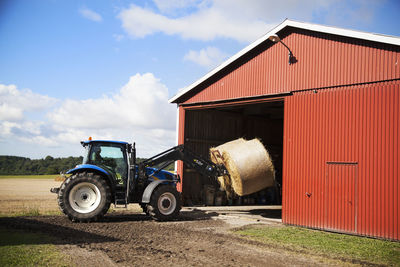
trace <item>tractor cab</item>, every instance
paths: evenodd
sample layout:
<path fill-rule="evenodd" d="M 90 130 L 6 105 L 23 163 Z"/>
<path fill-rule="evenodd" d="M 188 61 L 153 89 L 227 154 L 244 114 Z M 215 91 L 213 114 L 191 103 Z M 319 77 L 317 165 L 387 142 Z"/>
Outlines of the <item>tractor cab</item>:
<path fill-rule="evenodd" d="M 117 184 L 125 184 L 128 177 L 129 144 L 125 142 L 109 141 L 90 141 L 82 141 L 81 144 L 85 147 L 86 151 L 84 156 L 83 163 L 84 166 L 92 165 L 102 169 L 110 175 Z"/>
<path fill-rule="evenodd" d="M 85 149 L 85 151 L 82 164 L 66 172 L 68 174 L 72 174 L 80 172 L 89 171 L 101 174 L 108 178 L 113 188 L 116 186 L 126 188 L 129 180 L 131 190 L 133 188 L 137 181 L 139 171 L 136 162 L 135 148 L 130 143 L 119 141 L 97 140 L 89 140 L 80 142 Z M 171 172 L 156 168 L 150 167 L 145 167 L 144 178 L 145 179 L 144 186 L 145 186 L 153 181 L 171 181 L 178 182 L 177 176 Z M 133 165 L 135 166 L 132 174 Z M 128 166 L 132 165 L 131 168 Z"/>

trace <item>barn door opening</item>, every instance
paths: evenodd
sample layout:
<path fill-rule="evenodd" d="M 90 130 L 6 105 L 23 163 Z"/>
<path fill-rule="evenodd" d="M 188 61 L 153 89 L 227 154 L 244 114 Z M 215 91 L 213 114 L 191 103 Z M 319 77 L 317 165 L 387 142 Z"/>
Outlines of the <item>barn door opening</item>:
<path fill-rule="evenodd" d="M 248 104 L 239 103 L 210 106 L 206 108 L 190 108 L 186 109 L 185 114 L 184 142 L 187 147 L 196 152 L 208 158 L 210 148 L 238 138 L 244 138 L 248 140 L 255 138 L 259 138 L 270 153 L 273 162 L 275 167 L 276 177 L 276 185 L 272 188 L 268 188 L 247 196 L 230 199 L 226 199 L 223 192 L 219 192 L 219 185 L 217 181 L 203 177 L 196 172 L 184 166 L 183 173 L 183 193 L 185 205 L 258 205 L 281 205 L 281 199 L 283 140 L 283 131 L 284 103 L 282 99 Z"/>
<path fill-rule="evenodd" d="M 358 167 L 357 163 L 341 162 L 327 162 L 326 167 L 326 175 L 324 193 L 324 227 L 325 229 L 343 232 L 356 232 L 356 218 L 357 200 L 356 196 L 357 168 Z"/>

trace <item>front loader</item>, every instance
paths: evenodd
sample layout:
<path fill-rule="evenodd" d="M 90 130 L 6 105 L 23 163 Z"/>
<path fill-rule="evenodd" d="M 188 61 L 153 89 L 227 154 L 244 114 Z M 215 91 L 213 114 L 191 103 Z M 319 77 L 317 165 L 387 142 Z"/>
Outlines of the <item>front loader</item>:
<path fill-rule="evenodd" d="M 86 150 L 83 163 L 68 171 L 69 177 L 63 182 L 59 188 L 52 188 L 51 192 L 58 194 L 58 203 L 61 210 L 71 221 L 86 222 L 95 221 L 101 218 L 108 210 L 112 203 L 125 206 L 130 203 L 139 203 L 145 213 L 157 220 L 161 221 L 174 219 L 178 215 L 182 205 L 181 194 L 175 189 L 180 177 L 163 169 L 177 160 L 181 160 L 187 165 L 203 175 L 215 179 L 222 175 L 228 175 L 227 171 L 223 165 L 218 165 L 192 152 L 182 145 L 171 148 L 144 161 L 136 162 L 136 146 L 126 142 L 97 140 L 90 140 L 80 142 Z"/>

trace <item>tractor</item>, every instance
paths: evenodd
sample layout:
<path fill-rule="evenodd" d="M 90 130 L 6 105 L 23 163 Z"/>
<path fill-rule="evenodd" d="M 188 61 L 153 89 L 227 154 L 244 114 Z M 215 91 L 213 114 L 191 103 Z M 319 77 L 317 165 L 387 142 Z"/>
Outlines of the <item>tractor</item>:
<path fill-rule="evenodd" d="M 131 203 L 139 203 L 145 213 L 158 221 L 172 220 L 178 216 L 182 205 L 181 193 L 177 191 L 176 187 L 180 180 L 179 176 L 163 169 L 178 160 L 182 160 L 188 167 L 193 169 L 205 176 L 214 179 L 222 175 L 228 175 L 226 168 L 222 165 L 218 165 L 200 156 L 181 145 L 173 147 L 146 160 L 137 163 L 135 144 L 120 141 L 96 140 L 89 140 L 80 142 L 86 151 L 82 164 L 66 172 L 68 176 L 59 188 L 51 188 L 51 192 L 58 194 L 58 203 L 61 210 L 70 220 L 78 222 L 88 222 L 100 220 L 107 212 L 112 202 L 116 206 L 126 206 Z"/>

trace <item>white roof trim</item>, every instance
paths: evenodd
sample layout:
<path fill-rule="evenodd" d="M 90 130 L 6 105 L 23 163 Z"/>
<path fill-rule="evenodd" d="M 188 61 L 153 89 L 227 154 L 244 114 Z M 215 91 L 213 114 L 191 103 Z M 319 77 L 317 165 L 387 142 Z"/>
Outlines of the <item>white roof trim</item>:
<path fill-rule="evenodd" d="M 265 41 L 272 35 L 276 34 L 284 28 L 289 26 L 302 29 L 319 32 L 365 40 L 383 43 L 400 46 L 400 37 L 391 36 L 379 34 L 358 31 L 334 27 L 315 24 L 300 22 L 287 19 L 280 24 L 234 55 L 214 69 L 196 81 L 179 92 L 169 100 L 170 104 L 190 91 L 194 88 L 208 79 L 245 54 L 260 44 Z"/>

